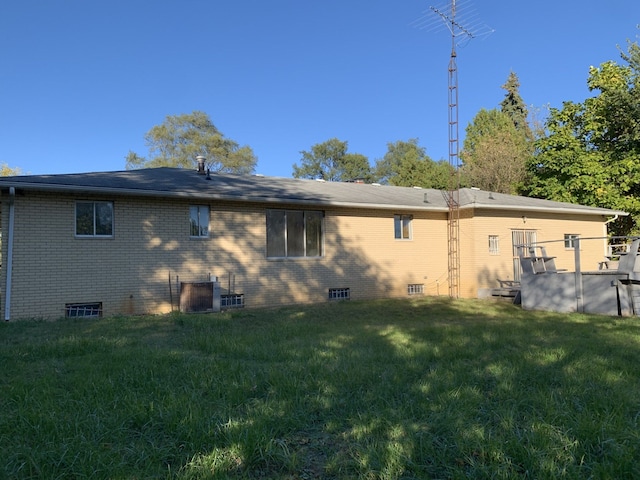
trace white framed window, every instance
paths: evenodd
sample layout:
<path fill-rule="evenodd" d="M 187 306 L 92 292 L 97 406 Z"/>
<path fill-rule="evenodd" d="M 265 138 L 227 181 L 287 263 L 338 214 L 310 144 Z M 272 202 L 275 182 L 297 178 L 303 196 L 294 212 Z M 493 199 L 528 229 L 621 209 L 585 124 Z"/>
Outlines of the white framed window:
<path fill-rule="evenodd" d="M 350 288 L 330 288 L 328 291 L 328 296 L 329 300 L 350 300 Z"/>
<path fill-rule="evenodd" d="M 488 242 L 489 254 L 492 255 L 500 255 L 499 236 L 497 235 L 489 235 L 488 238 Z"/>
<path fill-rule="evenodd" d="M 574 249 L 577 243 L 579 243 L 575 240 L 579 238 L 579 234 L 564 234 L 564 243 L 565 249 Z"/>
<path fill-rule="evenodd" d="M 321 257 L 323 254 L 323 245 L 324 241 L 323 224 L 324 213 L 320 211 L 286 210 L 269 209 L 266 213 L 266 236 L 267 258 Z"/>
<path fill-rule="evenodd" d="M 189 210 L 190 214 L 190 236 L 197 238 L 205 238 L 209 236 L 210 210 L 209 205 L 191 205 Z"/>
<path fill-rule="evenodd" d="M 412 220 L 412 215 L 394 215 L 394 238 L 408 240 L 412 238 L 411 226 Z"/>
<path fill-rule="evenodd" d="M 408 284 L 407 287 L 407 291 L 408 295 L 420 295 L 424 294 L 424 284 Z"/>
<path fill-rule="evenodd" d="M 114 229 L 114 215 L 113 202 L 103 201 L 76 201 L 75 218 L 75 235 L 78 237 L 112 237 Z"/>

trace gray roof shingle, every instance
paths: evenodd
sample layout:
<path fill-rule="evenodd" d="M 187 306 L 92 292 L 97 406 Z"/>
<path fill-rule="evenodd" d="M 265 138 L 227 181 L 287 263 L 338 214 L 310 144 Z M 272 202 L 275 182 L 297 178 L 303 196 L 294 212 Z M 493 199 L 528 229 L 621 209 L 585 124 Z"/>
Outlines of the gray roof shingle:
<path fill-rule="evenodd" d="M 209 177 L 188 169 L 164 167 L 149 169 L 71 174 L 33 175 L 0 177 L 0 189 L 10 188 L 57 192 L 96 193 L 115 195 L 174 197 L 280 204 L 296 204 L 310 206 L 336 206 L 358 208 L 440 211 L 448 211 L 447 192 L 438 190 L 371 184 L 320 181 L 256 175 L 239 175 L 211 173 Z M 581 214 L 628 215 L 622 211 L 496 193 L 464 188 L 457 193 L 461 209 L 476 208 L 498 210 L 537 211 Z"/>

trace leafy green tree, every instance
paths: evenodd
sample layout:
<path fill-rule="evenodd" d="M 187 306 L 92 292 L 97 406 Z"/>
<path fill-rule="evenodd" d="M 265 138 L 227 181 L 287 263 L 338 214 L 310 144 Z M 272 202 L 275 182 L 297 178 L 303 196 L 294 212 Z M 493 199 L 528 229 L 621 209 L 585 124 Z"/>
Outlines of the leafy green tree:
<path fill-rule="evenodd" d="M 525 183 L 527 162 L 533 152 L 533 134 L 528 122 L 528 110 L 519 92 L 519 80 L 515 72 L 511 72 L 502 88 L 507 91 L 500 105 L 500 110 L 495 109 L 489 110 L 482 109 L 467 127 L 465 139 L 460 157 L 463 163 L 461 170 L 462 176 L 468 184 L 487 190 L 512 194 L 518 193 L 521 186 Z"/>
<path fill-rule="evenodd" d="M 539 138 L 546 135 L 545 126 L 546 119 L 549 117 L 550 105 L 548 103 L 541 106 L 534 107 L 529 111 L 528 120 L 530 128 L 532 132 L 533 138 L 532 142 Z M 535 144 L 531 143 L 531 151 L 533 155 Z"/>
<path fill-rule="evenodd" d="M 480 188 L 484 190 L 502 193 L 515 194 L 523 183 L 526 175 L 526 165 L 531 150 L 524 133 L 518 131 L 510 116 L 497 109 L 488 110 L 482 109 L 467 127 L 461 159 L 463 163 L 462 168 L 462 176 L 469 185 Z"/>
<path fill-rule="evenodd" d="M 299 178 L 320 179 L 328 181 L 348 181 L 361 180 L 369 183 L 374 179 L 368 159 L 363 154 L 348 153 L 348 142 L 333 138 L 322 143 L 313 145 L 310 151 L 301 151 L 302 157 L 299 165 L 293 164 L 293 178 Z"/>
<path fill-rule="evenodd" d="M 207 160 L 207 167 L 216 172 L 236 173 L 241 174 L 252 173 L 255 169 L 257 159 L 249 146 L 241 146 L 233 140 L 226 138 L 215 126 L 205 112 L 195 111 L 190 114 L 171 115 L 167 116 L 162 124 L 155 126 L 144 136 L 150 155 L 149 159 L 130 151 L 126 158 L 126 168 L 131 169 L 168 166 L 172 167 L 195 168 L 197 156 L 204 156 Z"/>
<path fill-rule="evenodd" d="M 426 188 L 448 189 L 451 179 L 455 174 L 455 170 L 445 161 L 435 162 L 427 155 L 424 147 L 419 147 L 417 138 L 406 141 L 398 141 L 386 144 L 388 149 L 383 158 L 377 161 L 375 169 L 376 175 L 381 183 L 398 186 L 418 186 Z"/>
<path fill-rule="evenodd" d="M 622 57 L 629 64 L 621 65 L 611 61 L 603 63 L 599 68 L 591 67 L 587 81 L 590 91 L 596 92 L 595 96 L 588 98 L 582 103 L 564 102 L 562 109 L 552 109 L 546 125 L 548 134 L 536 142 L 537 154 L 529 163 L 530 180 L 522 192 L 536 197 L 628 211 L 631 217 L 622 217 L 612 224 L 611 232 L 622 235 L 640 232 L 640 103 L 640 50 L 637 43 L 632 43 Z"/>

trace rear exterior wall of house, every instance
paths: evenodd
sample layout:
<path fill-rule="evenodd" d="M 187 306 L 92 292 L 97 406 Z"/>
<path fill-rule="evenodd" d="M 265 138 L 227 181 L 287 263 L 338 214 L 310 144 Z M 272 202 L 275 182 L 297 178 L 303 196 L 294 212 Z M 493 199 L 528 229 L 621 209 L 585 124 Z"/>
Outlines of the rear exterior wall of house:
<path fill-rule="evenodd" d="M 104 315 L 125 314 L 166 313 L 177 309 L 178 281 L 201 281 L 213 276 L 219 279 L 223 292 L 243 294 L 246 307 L 256 307 L 328 301 L 330 289 L 348 289 L 350 299 L 406 297 L 411 293 L 434 295 L 447 293 L 447 235 L 445 213 L 437 213 L 307 207 L 324 212 L 323 256 L 290 258 L 266 258 L 266 207 L 261 204 L 235 204 L 199 200 L 42 193 L 20 190 L 16 193 L 11 286 L 10 318 L 63 318 L 67 304 L 100 304 Z M 75 235 L 76 201 L 113 201 L 113 235 L 106 238 L 82 238 Z M 201 238 L 190 237 L 189 208 L 193 205 L 209 206 L 210 212 L 209 234 Z M 394 235 L 394 214 L 409 216 L 411 225 L 409 238 L 396 239 Z M 7 269 L 3 267 L 0 278 L 2 313 L 6 315 Z M 8 197 L 2 196 L 2 232 L 8 231 Z M 299 206 L 274 205 L 267 208 L 302 210 Z M 8 241 L 5 233 L 1 256 L 6 260 Z"/>
<path fill-rule="evenodd" d="M 606 226 L 601 215 L 558 215 L 538 213 L 499 212 L 476 209 L 472 214 L 468 213 L 460 222 L 461 227 L 460 238 L 466 260 L 461 268 L 464 279 L 465 291 L 461 294 L 468 297 L 479 295 L 479 292 L 500 286 L 498 280 L 514 280 L 514 267 L 513 236 L 514 232 L 529 232 L 554 260 L 557 270 L 575 271 L 575 258 L 574 249 L 565 247 L 565 235 L 577 235 L 585 240 L 580 240 L 580 266 L 582 270 L 597 270 L 606 253 Z"/>

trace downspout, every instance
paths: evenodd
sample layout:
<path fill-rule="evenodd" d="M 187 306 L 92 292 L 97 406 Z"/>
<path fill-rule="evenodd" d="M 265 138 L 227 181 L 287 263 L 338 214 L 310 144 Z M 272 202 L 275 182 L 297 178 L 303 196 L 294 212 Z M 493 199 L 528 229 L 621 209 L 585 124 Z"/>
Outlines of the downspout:
<path fill-rule="evenodd" d="M 613 217 L 605 221 L 603 225 L 603 237 L 608 238 L 608 229 L 607 225 L 612 222 L 616 221 L 619 217 L 619 214 L 615 214 Z M 609 242 L 609 240 L 608 239 L 605 243 L 604 248 L 604 253 L 605 259 L 609 254 L 607 246 Z"/>
<path fill-rule="evenodd" d="M 7 247 L 6 272 L 6 282 L 5 305 L 5 322 L 10 320 L 11 295 L 12 281 L 13 245 L 14 233 L 14 214 L 15 187 L 9 187 L 9 213 Z"/>
<path fill-rule="evenodd" d="M 612 222 L 618 219 L 619 218 L 619 214 L 615 214 L 615 216 L 604 222 L 604 225 L 608 225 L 607 224 Z"/>
<path fill-rule="evenodd" d="M 574 276 L 575 280 L 576 298 L 576 308 L 578 313 L 584 313 L 584 294 L 583 279 L 581 271 L 580 246 L 580 241 L 579 237 L 574 240 L 574 251 L 575 271 Z"/>

